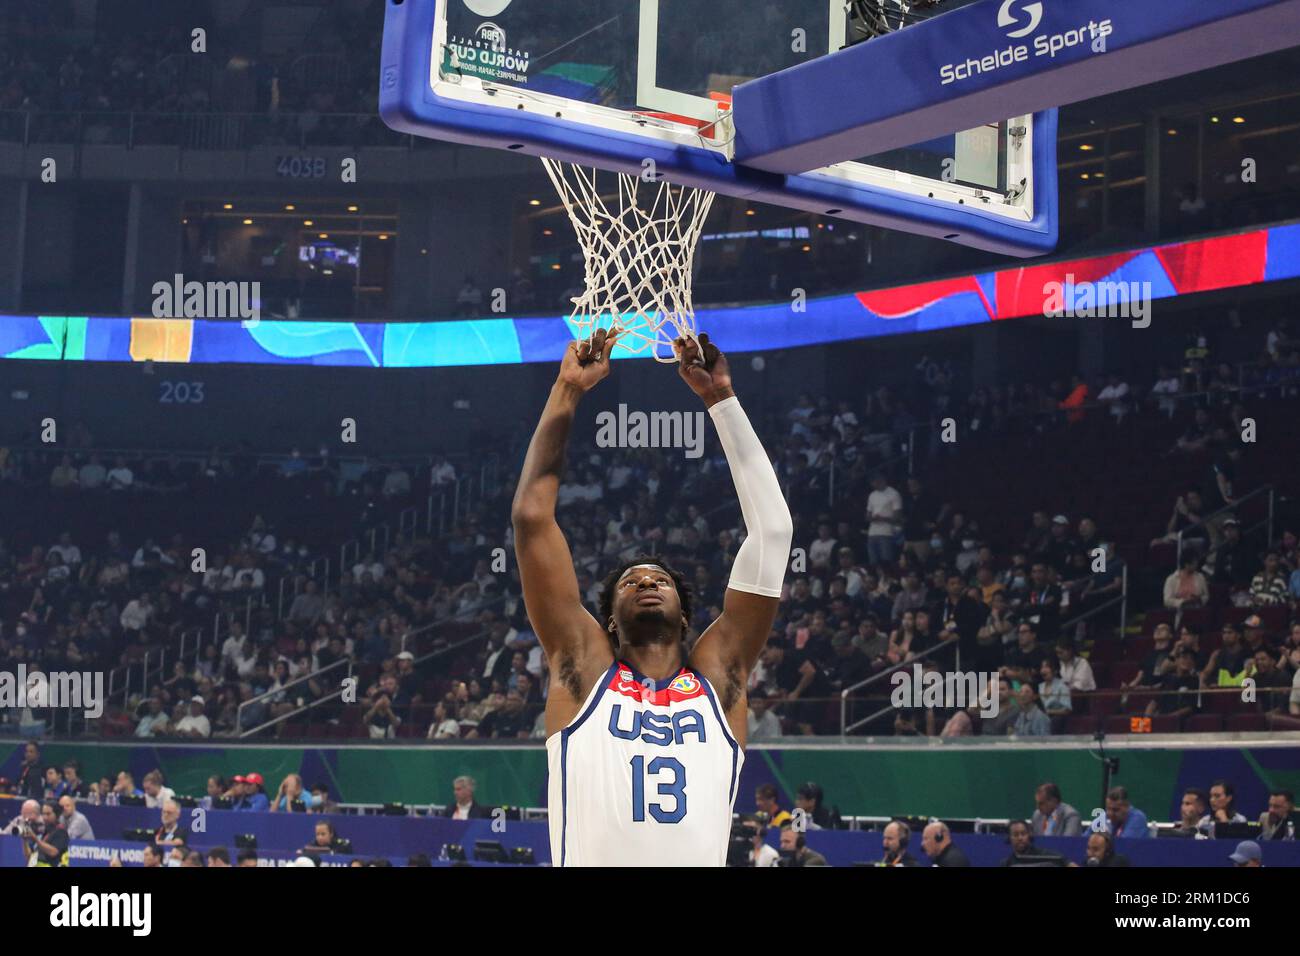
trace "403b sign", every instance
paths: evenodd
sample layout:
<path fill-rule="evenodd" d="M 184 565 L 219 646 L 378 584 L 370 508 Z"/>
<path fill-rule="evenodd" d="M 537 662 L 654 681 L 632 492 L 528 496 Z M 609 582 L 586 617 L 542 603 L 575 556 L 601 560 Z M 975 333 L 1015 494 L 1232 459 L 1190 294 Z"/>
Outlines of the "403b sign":
<path fill-rule="evenodd" d="M 276 172 L 279 177 L 299 179 L 323 179 L 326 173 L 326 161 L 325 157 L 299 156 L 277 156 L 276 161 Z"/>

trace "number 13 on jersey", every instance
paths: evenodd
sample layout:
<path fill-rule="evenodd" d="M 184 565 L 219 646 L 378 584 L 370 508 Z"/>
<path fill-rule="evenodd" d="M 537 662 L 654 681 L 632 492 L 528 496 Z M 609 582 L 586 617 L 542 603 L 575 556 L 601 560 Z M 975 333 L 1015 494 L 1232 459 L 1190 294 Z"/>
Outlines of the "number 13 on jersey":
<path fill-rule="evenodd" d="M 673 824 L 680 822 L 685 816 L 687 807 L 685 790 L 686 782 L 685 767 L 674 757 L 656 757 L 647 764 L 644 756 L 638 755 L 631 760 L 632 782 L 633 822 L 644 822 L 646 818 L 645 782 L 647 774 L 656 778 L 658 796 L 672 797 L 672 809 L 666 809 L 663 803 L 649 803 L 649 813 L 658 823 Z M 671 773 L 671 779 L 665 780 L 660 778 Z"/>

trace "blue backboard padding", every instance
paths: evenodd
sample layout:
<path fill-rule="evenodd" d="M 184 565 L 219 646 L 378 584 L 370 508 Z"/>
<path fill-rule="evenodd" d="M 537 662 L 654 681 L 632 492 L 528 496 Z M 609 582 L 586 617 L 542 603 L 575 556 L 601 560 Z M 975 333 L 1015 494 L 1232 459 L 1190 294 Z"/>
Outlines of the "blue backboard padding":
<path fill-rule="evenodd" d="M 1057 241 L 1056 114 L 1050 110 L 1035 117 L 1035 216 L 1031 222 L 1016 222 L 969 207 L 958 207 L 924 197 L 906 198 L 884 190 L 836 181 L 819 174 L 783 175 L 730 163 L 709 148 L 668 144 L 618 131 L 580 125 L 543 110 L 515 110 L 468 103 L 435 95 L 431 83 L 432 38 L 439 0 L 408 0 L 400 4 L 386 4 L 379 109 L 385 124 L 403 133 L 572 161 L 618 172 L 641 173 L 648 158 L 675 183 L 707 189 L 725 195 L 941 238 L 982 249 L 1017 256 L 1035 256 L 1054 249 Z"/>
<path fill-rule="evenodd" d="M 953 132 L 1160 81 L 1300 44 L 1300 0 L 1129 0 L 983 0 L 903 30 L 737 86 L 734 97 L 737 162 L 777 173 L 795 173 L 895 148 Z M 944 83 L 945 71 L 1008 51 L 1014 54 L 993 69 L 970 69 L 971 76 Z M 1024 47 L 1024 59 L 1014 59 L 1017 47 Z"/>

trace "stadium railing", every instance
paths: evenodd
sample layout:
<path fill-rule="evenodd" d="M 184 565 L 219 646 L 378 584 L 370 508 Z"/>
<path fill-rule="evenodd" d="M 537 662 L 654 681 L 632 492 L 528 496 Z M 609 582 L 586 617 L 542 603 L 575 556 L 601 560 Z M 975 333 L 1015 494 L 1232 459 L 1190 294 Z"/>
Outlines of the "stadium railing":
<path fill-rule="evenodd" d="M 1271 547 L 1274 541 L 1277 492 L 1274 485 L 1270 484 L 1256 489 L 1244 495 L 1234 498 L 1233 502 L 1179 531 L 1176 539 L 1177 547 L 1174 571 L 1181 567 L 1186 534 L 1195 529 L 1208 527 L 1215 519 L 1225 518 L 1230 515 L 1240 518 L 1239 509 L 1243 505 L 1267 494 L 1267 515 L 1264 519 L 1242 529 L 1243 537 L 1262 530 L 1266 531 L 1267 547 Z"/>
<path fill-rule="evenodd" d="M 313 672 L 294 679 L 280 688 L 268 691 L 239 704 L 236 713 L 237 736 L 241 738 L 249 738 L 298 714 L 304 713 L 341 697 L 345 692 L 344 681 L 353 676 L 354 658 L 345 657 Z M 337 671 L 341 667 L 346 667 L 346 674 L 339 681 L 339 689 L 307 703 L 295 710 L 270 719 L 250 728 L 244 729 L 244 716 L 246 709 L 257 704 L 268 704 L 290 693 L 290 689 L 320 678 L 333 671 Z"/>

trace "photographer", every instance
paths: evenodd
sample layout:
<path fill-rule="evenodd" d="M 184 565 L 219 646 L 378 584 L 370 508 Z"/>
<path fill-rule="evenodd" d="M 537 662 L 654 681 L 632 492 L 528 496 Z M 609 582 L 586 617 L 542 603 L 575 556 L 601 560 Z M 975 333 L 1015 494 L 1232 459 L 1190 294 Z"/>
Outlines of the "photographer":
<path fill-rule="evenodd" d="M 20 814 L 14 818 L 1 830 L 0 834 L 20 836 L 27 827 L 40 828 L 40 803 L 34 799 L 28 799 L 23 802 L 20 808 Z"/>
<path fill-rule="evenodd" d="M 781 855 L 777 850 L 764 841 L 767 828 L 764 817 L 744 816 L 733 830 L 733 834 L 742 834 L 749 840 L 750 846 L 746 865 L 753 867 L 776 867 L 780 865 Z"/>
<path fill-rule="evenodd" d="M 48 867 L 67 866 L 68 834 L 60 822 L 58 808 L 54 803 L 46 803 L 41 806 L 41 817 L 39 830 L 28 822 L 21 834 L 29 866 Z M 31 861 L 35 854 L 35 862 Z"/>

